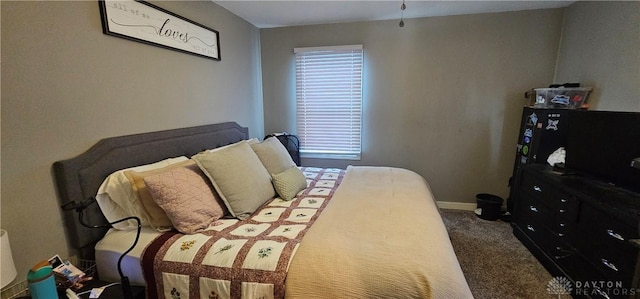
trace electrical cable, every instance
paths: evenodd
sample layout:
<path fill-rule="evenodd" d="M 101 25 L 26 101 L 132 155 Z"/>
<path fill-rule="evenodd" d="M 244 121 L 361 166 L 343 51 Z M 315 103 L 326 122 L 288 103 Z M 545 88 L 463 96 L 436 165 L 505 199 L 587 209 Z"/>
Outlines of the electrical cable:
<path fill-rule="evenodd" d="M 135 216 L 126 217 L 109 223 L 108 224 L 94 225 L 85 222 L 84 217 L 84 210 L 92 204 L 97 202 L 94 197 L 78 203 L 74 201 L 61 206 L 65 210 L 75 210 L 78 214 L 80 225 L 93 229 L 100 228 L 111 228 L 115 224 L 130 220 L 135 220 L 137 224 L 137 231 L 135 239 L 132 245 L 124 252 L 120 256 L 118 260 L 117 267 L 118 272 L 121 278 L 122 291 L 125 299 L 134 299 L 128 277 L 123 274 L 122 267 L 122 261 L 126 255 L 134 249 L 138 242 L 141 232 L 141 220 Z M 108 286 L 114 285 L 112 283 Z"/>

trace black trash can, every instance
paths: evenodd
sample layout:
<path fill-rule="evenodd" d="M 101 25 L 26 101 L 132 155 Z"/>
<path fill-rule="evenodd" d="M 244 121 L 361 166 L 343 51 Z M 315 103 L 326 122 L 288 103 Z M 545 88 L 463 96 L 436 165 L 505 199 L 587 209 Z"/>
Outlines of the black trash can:
<path fill-rule="evenodd" d="M 475 211 L 476 215 L 480 218 L 486 220 L 494 221 L 500 218 L 501 214 L 501 207 L 503 203 L 503 199 L 501 197 L 491 194 L 481 193 L 476 195 L 477 203 L 477 208 Z"/>

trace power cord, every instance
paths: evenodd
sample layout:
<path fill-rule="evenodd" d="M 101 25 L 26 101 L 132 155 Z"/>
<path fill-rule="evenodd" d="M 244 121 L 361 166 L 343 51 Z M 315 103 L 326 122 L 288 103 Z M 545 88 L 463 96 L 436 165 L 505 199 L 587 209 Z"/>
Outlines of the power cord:
<path fill-rule="evenodd" d="M 117 267 L 118 272 L 121 278 L 122 291 L 125 299 L 133 299 L 133 294 L 128 277 L 123 274 L 122 267 L 122 261 L 126 255 L 134 249 L 138 242 L 141 232 L 141 220 L 135 216 L 126 217 L 106 224 L 96 225 L 92 225 L 84 221 L 84 210 L 89 206 L 97 202 L 94 197 L 93 197 L 78 203 L 75 201 L 70 202 L 61 206 L 64 211 L 75 210 L 78 214 L 80 224 L 88 228 L 94 229 L 99 228 L 111 228 L 115 224 L 130 220 L 135 220 L 137 224 L 137 231 L 135 240 L 131 246 L 131 247 L 121 254 L 118 260 Z M 107 285 L 112 287 L 113 284 Z"/>

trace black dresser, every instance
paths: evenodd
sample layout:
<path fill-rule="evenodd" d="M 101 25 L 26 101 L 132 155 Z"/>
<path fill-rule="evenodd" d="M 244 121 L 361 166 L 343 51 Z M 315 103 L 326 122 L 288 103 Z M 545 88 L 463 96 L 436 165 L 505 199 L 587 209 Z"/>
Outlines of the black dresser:
<path fill-rule="evenodd" d="M 521 167 L 518 171 L 513 188 L 514 204 L 513 230 L 515 235 L 547 269 L 554 277 L 567 278 L 568 291 L 576 298 L 640 298 L 639 230 L 640 226 L 640 194 L 611 185 L 601 180 L 582 174 L 560 173 L 555 171 L 547 164 L 531 164 Z"/>

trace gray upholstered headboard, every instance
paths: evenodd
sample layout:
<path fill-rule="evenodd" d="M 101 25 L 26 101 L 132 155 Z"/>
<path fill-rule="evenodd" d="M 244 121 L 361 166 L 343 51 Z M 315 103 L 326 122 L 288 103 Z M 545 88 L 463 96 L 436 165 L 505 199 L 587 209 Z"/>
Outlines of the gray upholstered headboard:
<path fill-rule="evenodd" d="M 103 139 L 86 151 L 77 157 L 53 163 L 53 169 L 58 189 L 60 206 L 73 201 L 81 202 L 95 196 L 100 185 L 107 176 L 115 171 L 126 168 L 151 163 L 172 157 L 183 156 L 189 157 L 203 150 L 227 145 L 248 138 L 248 128 L 241 126 L 234 122 L 224 123 L 177 129 L 131 135 Z M 63 219 L 69 244 L 73 248 L 77 249 L 80 258 L 94 259 L 94 244 L 104 236 L 106 229 L 90 229 L 81 225 L 78 219 L 78 213 L 73 211 L 63 211 Z M 103 224 L 107 223 L 97 204 L 92 204 L 84 211 L 85 217 L 91 224 Z"/>

